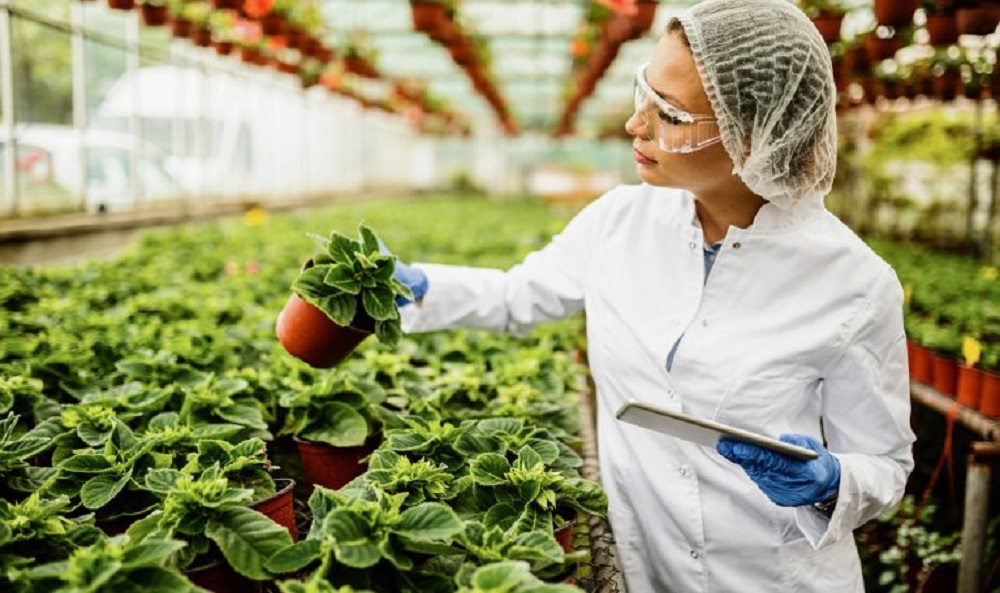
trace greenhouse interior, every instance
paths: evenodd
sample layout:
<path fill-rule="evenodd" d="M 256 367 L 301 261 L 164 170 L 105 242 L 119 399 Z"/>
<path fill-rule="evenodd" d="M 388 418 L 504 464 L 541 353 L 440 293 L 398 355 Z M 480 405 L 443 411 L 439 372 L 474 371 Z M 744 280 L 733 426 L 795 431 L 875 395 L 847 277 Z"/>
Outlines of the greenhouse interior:
<path fill-rule="evenodd" d="M 1000 0 L 0 0 L 0 590 L 14 592 L 554 593 L 753 592 L 1000 593 Z"/>

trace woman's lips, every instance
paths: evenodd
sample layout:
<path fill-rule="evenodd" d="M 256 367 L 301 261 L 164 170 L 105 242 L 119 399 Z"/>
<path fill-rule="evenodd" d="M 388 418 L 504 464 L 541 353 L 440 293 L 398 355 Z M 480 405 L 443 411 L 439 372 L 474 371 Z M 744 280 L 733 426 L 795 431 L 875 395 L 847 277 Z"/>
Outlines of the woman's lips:
<path fill-rule="evenodd" d="M 643 165 L 650 165 L 657 164 L 655 160 L 649 158 L 642 153 L 636 149 L 634 149 L 634 157 L 636 162 Z"/>

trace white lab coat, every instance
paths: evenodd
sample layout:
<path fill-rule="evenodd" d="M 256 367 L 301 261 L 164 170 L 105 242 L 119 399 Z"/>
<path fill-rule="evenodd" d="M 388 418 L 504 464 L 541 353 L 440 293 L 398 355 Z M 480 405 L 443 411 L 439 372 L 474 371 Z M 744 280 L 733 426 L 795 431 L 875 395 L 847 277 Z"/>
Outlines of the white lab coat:
<path fill-rule="evenodd" d="M 765 204 L 749 229 L 730 228 L 706 285 L 704 281 L 703 238 L 690 193 L 645 185 L 617 187 L 584 209 L 550 244 L 508 271 L 418 263 L 430 280 L 423 303 L 402 308 L 404 331 L 413 332 L 459 327 L 526 332 L 536 324 L 586 310 L 589 361 L 598 394 L 598 441 L 603 483 L 609 497 L 609 514 L 629 592 L 863 592 L 860 563 L 851 531 L 900 501 L 912 463 L 908 379 L 902 319 L 902 293 L 894 271 L 819 203 L 801 205 L 789 212 Z M 840 460 L 842 472 L 838 504 L 831 520 L 809 507 L 793 509 L 775 506 L 741 470 L 713 450 L 617 421 L 614 411 L 631 397 L 773 436 L 794 432 L 821 438 L 821 422 L 829 450 Z M 683 335 L 670 372 L 665 365 L 670 348 Z"/>

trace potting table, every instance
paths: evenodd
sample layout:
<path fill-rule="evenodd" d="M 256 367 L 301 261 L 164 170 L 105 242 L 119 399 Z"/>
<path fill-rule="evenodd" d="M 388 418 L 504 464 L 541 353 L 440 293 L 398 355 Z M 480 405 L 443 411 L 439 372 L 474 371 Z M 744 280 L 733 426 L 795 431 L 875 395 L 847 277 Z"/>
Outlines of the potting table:
<path fill-rule="evenodd" d="M 960 561 L 957 593 L 978 593 L 982 585 L 982 566 L 986 541 L 986 525 L 989 518 L 989 495 L 991 483 L 991 466 L 1000 456 L 1000 421 L 988 418 L 944 395 L 928 385 L 911 380 L 911 396 L 913 400 L 944 415 L 979 435 L 983 440 L 972 444 L 967 470 L 962 532 L 962 556 Z"/>

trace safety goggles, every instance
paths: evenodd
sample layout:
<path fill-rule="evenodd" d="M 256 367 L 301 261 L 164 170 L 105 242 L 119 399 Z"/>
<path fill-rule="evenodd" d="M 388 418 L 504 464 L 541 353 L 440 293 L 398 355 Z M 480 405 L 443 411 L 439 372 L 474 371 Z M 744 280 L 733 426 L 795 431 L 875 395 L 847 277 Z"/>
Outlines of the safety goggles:
<path fill-rule="evenodd" d="M 646 139 L 657 143 L 661 150 L 673 153 L 690 153 L 719 142 L 721 138 L 717 119 L 712 116 L 692 114 L 672 105 L 652 89 L 647 82 L 645 74 L 648 63 L 639 67 L 635 80 L 634 101 L 635 115 L 643 126 Z"/>

